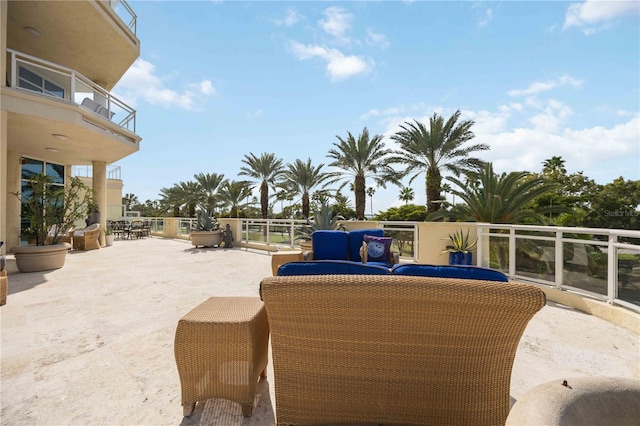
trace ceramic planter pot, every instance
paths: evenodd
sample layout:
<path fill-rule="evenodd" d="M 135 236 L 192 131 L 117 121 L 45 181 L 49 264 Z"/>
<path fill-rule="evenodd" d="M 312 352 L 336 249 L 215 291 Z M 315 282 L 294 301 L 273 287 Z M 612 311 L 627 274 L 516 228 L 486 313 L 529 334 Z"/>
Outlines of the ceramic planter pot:
<path fill-rule="evenodd" d="M 61 268 L 65 264 L 66 256 L 72 245 L 66 243 L 38 246 L 20 246 L 12 248 L 16 260 L 16 264 L 20 272 L 32 272 L 52 270 Z"/>
<path fill-rule="evenodd" d="M 465 252 L 449 252 L 449 265 L 472 265 L 472 252 L 463 253 Z"/>
<path fill-rule="evenodd" d="M 198 247 L 219 247 L 223 240 L 223 233 L 222 229 L 211 231 L 192 231 L 190 235 L 191 242 L 193 246 Z"/>

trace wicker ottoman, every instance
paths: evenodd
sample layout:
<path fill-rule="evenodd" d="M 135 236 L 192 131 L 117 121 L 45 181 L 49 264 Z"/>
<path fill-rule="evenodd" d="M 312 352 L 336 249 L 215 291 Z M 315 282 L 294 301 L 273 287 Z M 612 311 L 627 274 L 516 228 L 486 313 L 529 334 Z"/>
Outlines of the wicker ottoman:
<path fill-rule="evenodd" d="M 222 398 L 241 403 L 243 416 L 250 416 L 253 411 L 258 381 L 266 376 L 269 330 L 267 317 L 263 302 L 259 298 L 245 297 L 214 297 L 207 300 L 188 313 L 179 321 L 176 332 L 174 348 L 176 361 L 182 389 L 182 401 L 184 416 L 190 416 L 197 402 L 212 398 Z"/>

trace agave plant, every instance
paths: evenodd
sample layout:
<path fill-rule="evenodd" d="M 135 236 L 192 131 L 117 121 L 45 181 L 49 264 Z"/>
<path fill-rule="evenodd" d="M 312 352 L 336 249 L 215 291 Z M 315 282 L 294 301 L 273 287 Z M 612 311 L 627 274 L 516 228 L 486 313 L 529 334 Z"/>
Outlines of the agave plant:
<path fill-rule="evenodd" d="M 448 253 L 457 252 L 468 253 L 474 248 L 477 243 L 477 238 L 473 241 L 471 241 L 468 228 L 466 236 L 460 228 L 459 230 L 454 233 L 449 235 L 450 244 L 447 245 L 445 250 L 441 253 Z"/>
<path fill-rule="evenodd" d="M 202 209 L 197 212 L 197 219 L 194 230 L 197 231 L 211 231 L 219 229 L 219 224 L 217 220 L 213 218 L 205 211 Z"/>
<path fill-rule="evenodd" d="M 301 228 L 297 229 L 297 239 L 304 240 L 311 240 L 311 234 L 317 230 L 347 230 L 340 221 L 345 221 L 344 217 L 339 215 L 333 216 L 332 210 L 327 203 L 322 203 L 319 208 L 314 209 L 313 216 L 307 218 L 307 224 Z"/>

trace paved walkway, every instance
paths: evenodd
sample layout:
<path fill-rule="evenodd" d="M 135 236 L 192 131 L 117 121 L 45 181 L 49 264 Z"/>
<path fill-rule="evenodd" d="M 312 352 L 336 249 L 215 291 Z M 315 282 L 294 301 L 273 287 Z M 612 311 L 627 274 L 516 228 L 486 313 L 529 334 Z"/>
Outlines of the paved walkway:
<path fill-rule="evenodd" d="M 1 402 L 0 425 L 17 425 L 270 425 L 275 424 L 272 369 L 260 388 L 261 397 L 257 410 L 252 417 L 244 419 L 237 404 L 215 399 L 198 406 L 190 418 L 182 418 L 179 380 L 173 353 L 173 341 L 177 322 L 184 314 L 210 296 L 257 296 L 260 279 L 271 274 L 269 253 L 240 249 L 194 249 L 188 241 L 148 238 L 136 240 L 117 240 L 113 246 L 86 252 L 71 252 L 63 269 L 41 273 L 18 273 L 12 255 L 8 257 L 9 281 L 8 304 L 1 307 Z M 516 401 L 528 389 L 543 382 L 575 376 L 617 376 L 640 379 L 640 336 L 614 324 L 563 306 L 549 303 L 530 323 L 520 343 L 513 371 L 511 394 Z"/>

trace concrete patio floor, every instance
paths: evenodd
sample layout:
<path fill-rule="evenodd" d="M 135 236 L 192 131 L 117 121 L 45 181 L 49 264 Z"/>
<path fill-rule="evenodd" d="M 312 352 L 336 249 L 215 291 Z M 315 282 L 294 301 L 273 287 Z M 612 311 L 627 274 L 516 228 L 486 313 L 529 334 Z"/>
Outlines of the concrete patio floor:
<path fill-rule="evenodd" d="M 8 425 L 275 425 L 275 406 L 272 369 L 268 368 L 268 380 L 261 382 L 259 405 L 251 418 L 243 418 L 238 404 L 215 398 L 198 405 L 193 415 L 183 419 L 180 398 L 180 385 L 173 352 L 174 336 L 178 319 L 210 296 L 257 296 L 260 280 L 271 274 L 269 252 L 240 249 L 196 249 L 186 240 L 147 239 L 115 241 L 113 246 L 86 252 L 70 252 L 62 269 L 40 273 L 18 273 L 12 256 L 8 255 L 9 287 L 8 303 L 1 308 L 1 401 L 0 424 Z M 640 336 L 622 327 L 550 301 L 531 321 L 520 343 L 513 370 L 511 388 L 512 401 L 518 399 L 529 389 L 543 382 L 579 376 L 615 376 L 640 379 Z"/>

